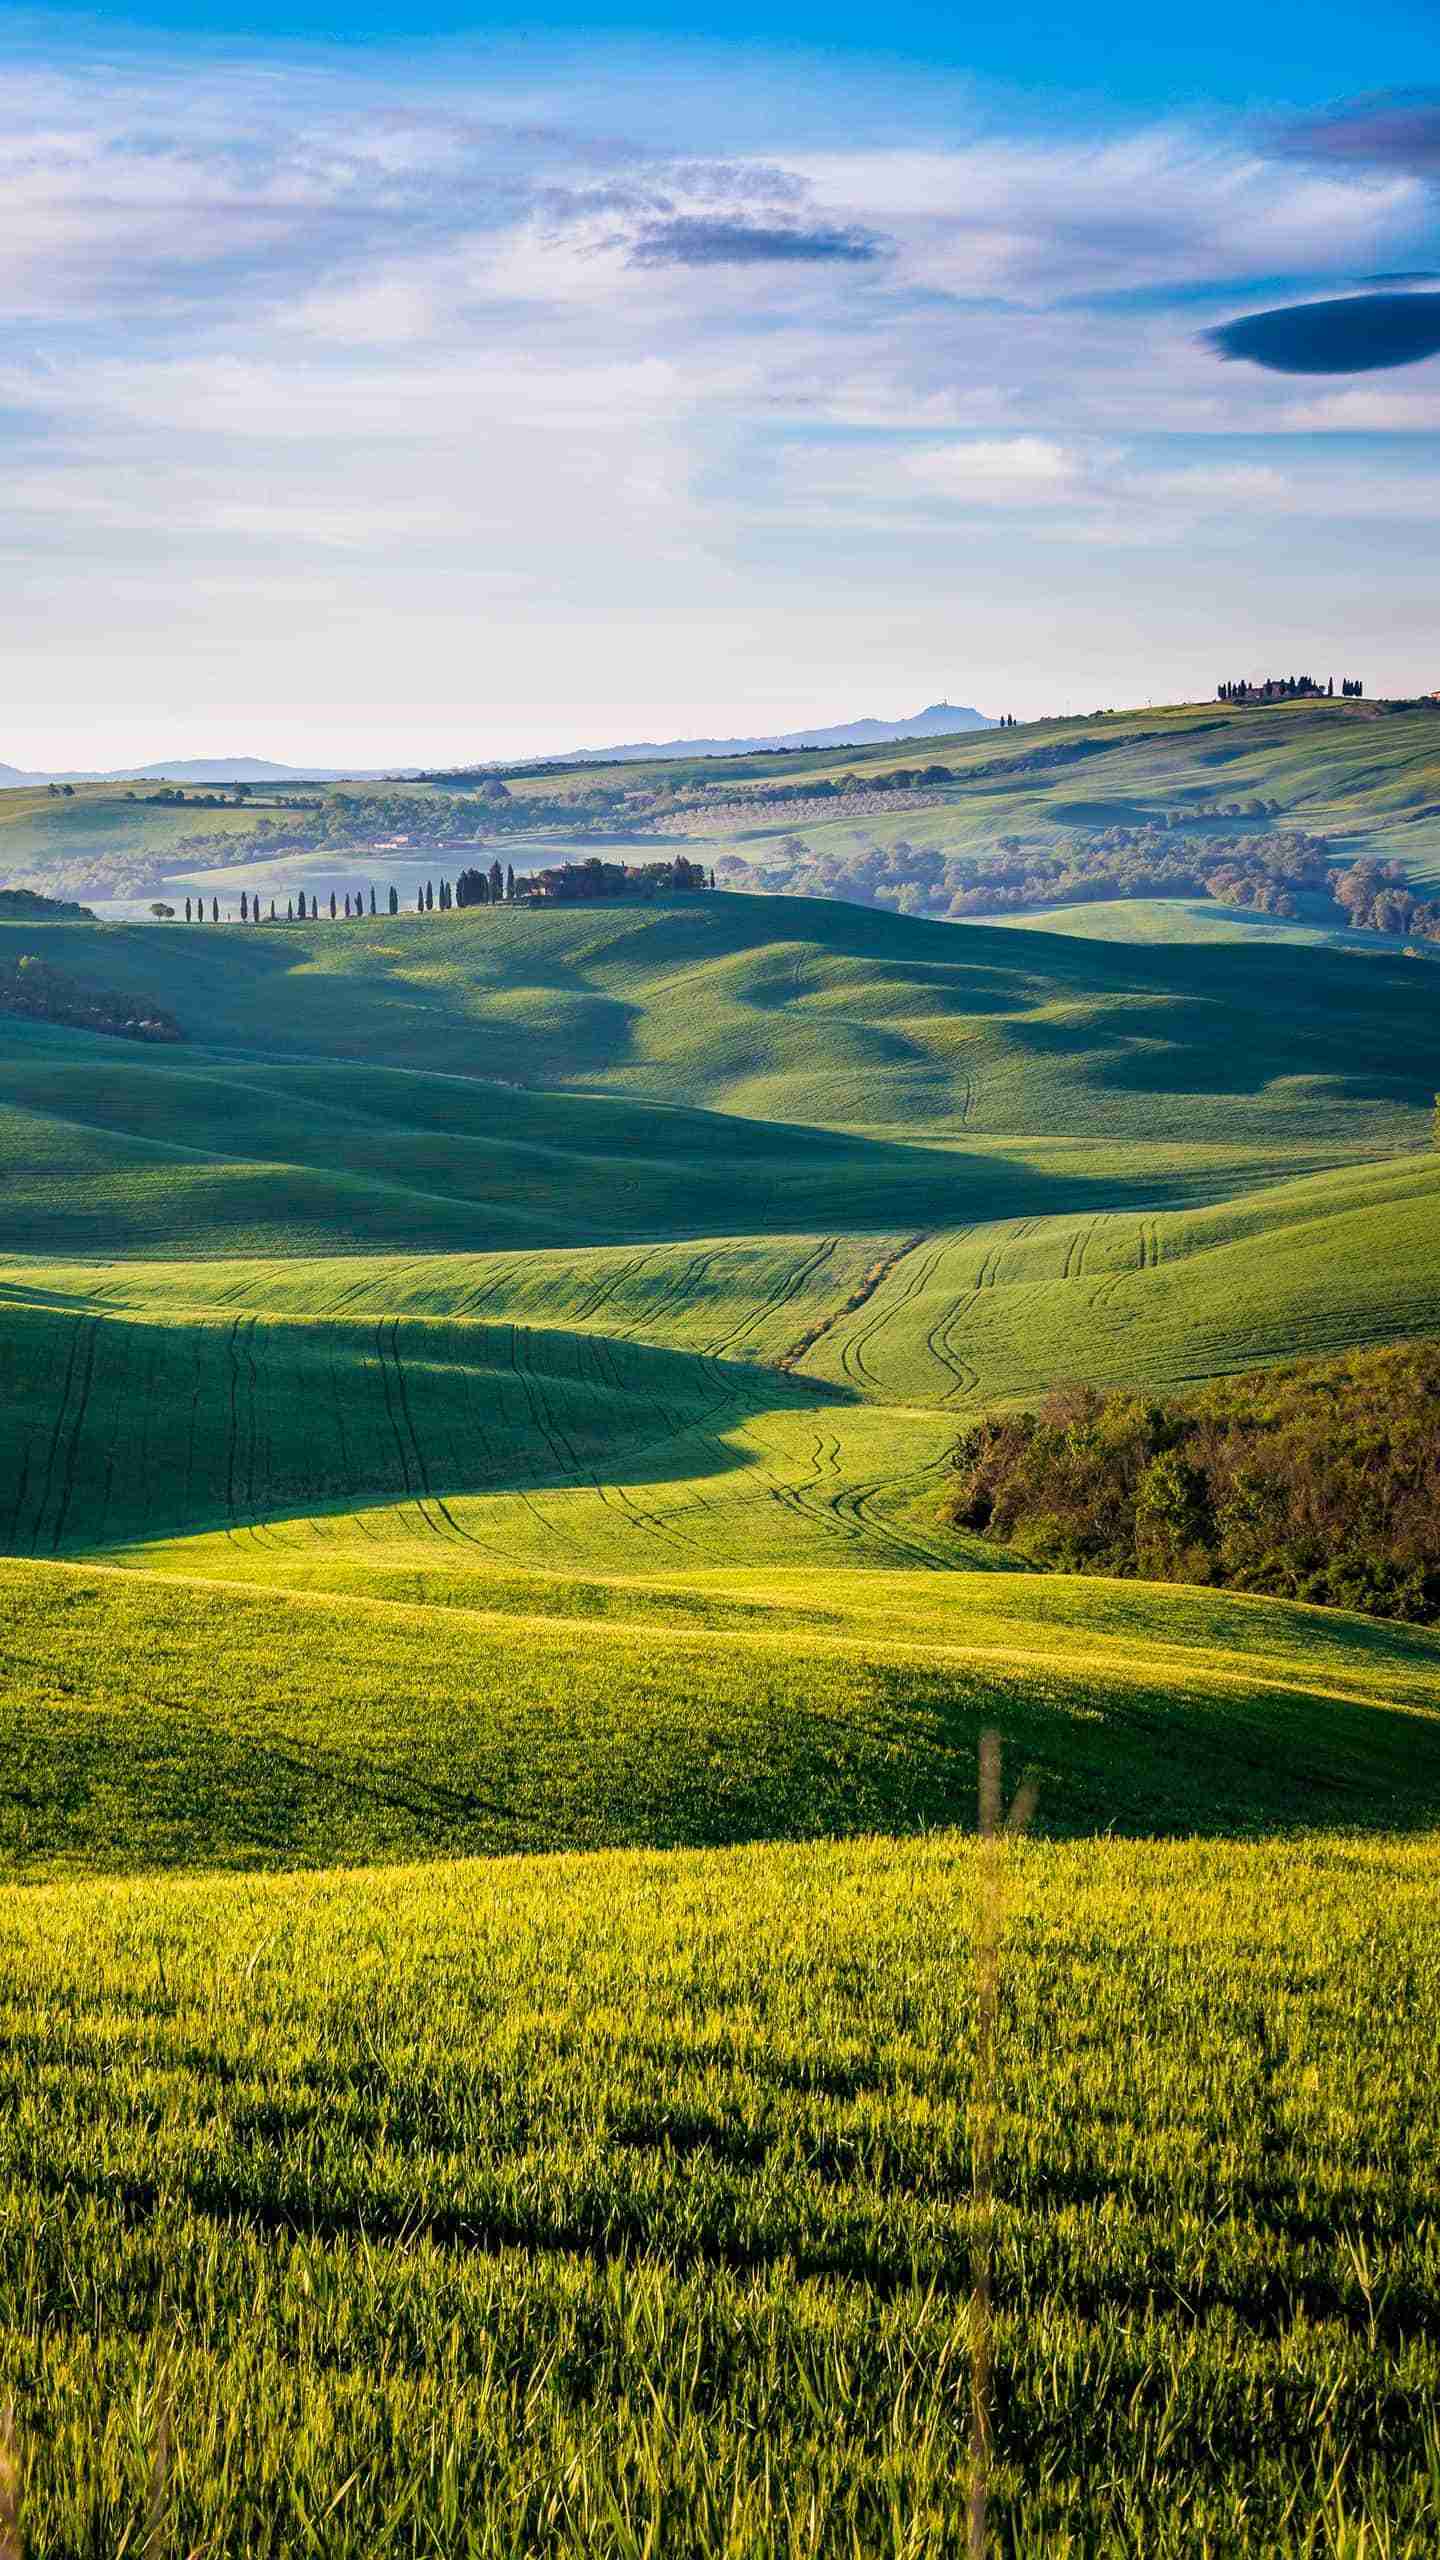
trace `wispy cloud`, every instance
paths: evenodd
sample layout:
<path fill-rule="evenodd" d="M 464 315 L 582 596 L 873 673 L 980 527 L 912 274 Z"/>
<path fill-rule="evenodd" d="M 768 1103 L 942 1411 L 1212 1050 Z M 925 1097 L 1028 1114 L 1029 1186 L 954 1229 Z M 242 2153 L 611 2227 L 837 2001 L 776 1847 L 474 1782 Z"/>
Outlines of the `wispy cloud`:
<path fill-rule="evenodd" d="M 642 265 L 677 265 L 691 267 L 842 263 L 870 263 L 885 255 L 888 243 L 858 226 L 777 225 L 690 216 L 654 223 L 639 232 L 630 251 L 632 262 Z"/>
<path fill-rule="evenodd" d="M 1357 172 L 1393 172 L 1429 180 L 1440 180 L 1440 95 L 1407 93 L 1374 95 L 1345 102 L 1323 113 L 1298 120 L 1281 130 L 1281 142 L 1290 153 Z"/>
<path fill-rule="evenodd" d="M 676 656 L 654 634 L 687 630 L 698 666 L 742 607 L 749 628 L 772 597 L 783 681 L 803 618 L 847 561 L 847 608 L 886 628 L 900 587 L 942 638 L 975 545 L 989 536 L 1052 566 L 1063 544 L 1129 545 L 1163 585 L 1192 528 L 1280 527 L 1320 490 L 1274 437 L 1364 441 L 1345 487 L 1357 515 L 1425 505 L 1386 447 L 1438 422 L 1424 390 L 1301 386 L 1287 374 L 1380 369 L 1385 327 L 1412 347 L 1434 324 L 1440 296 L 1394 290 L 1333 300 L 1349 277 L 1422 268 L 1434 202 L 1423 103 L 1348 110 L 1272 137 L 1155 123 L 1100 140 L 1073 132 L 872 130 L 859 97 L 838 141 L 786 140 L 772 102 L 762 152 L 734 150 L 720 92 L 657 147 L 626 132 L 627 85 L 596 60 L 583 122 L 570 101 L 498 86 L 473 66 L 440 88 L 338 57 L 298 65 L 123 62 L 0 81 L 0 145 L 8 180 L 0 265 L 6 578 L 23 625 L 93 631 L 112 675 L 143 627 L 155 684 L 193 686 L 205 664 L 250 666 L 268 683 L 308 564 L 345 696 L 391 671 L 433 693 L 483 653 L 469 690 L 548 689 L 564 651 L 594 667 L 594 634 L 630 617 L 655 682 Z M 1199 295 L 1228 297 L 1212 344 L 1196 339 Z M 27 651 L 6 670 L 12 701 L 39 698 Z M 703 727 L 708 679 L 668 725 Z M 827 601 L 810 638 L 823 651 L 836 616 Z"/>

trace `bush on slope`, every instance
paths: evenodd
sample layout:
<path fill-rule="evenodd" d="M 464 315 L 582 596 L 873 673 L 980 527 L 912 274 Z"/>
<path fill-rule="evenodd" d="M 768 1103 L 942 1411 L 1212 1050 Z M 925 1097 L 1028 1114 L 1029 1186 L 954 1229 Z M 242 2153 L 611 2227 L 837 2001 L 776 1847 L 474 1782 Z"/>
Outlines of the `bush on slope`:
<path fill-rule="evenodd" d="M 958 1527 L 988 1533 L 1020 1553 L 1074 1570 L 1229 1584 L 1426 1623 L 1440 1616 L 1440 1343 L 1431 1340 L 1219 1381 L 1183 1399 L 1164 1401 L 1079 1388 L 1058 1392 L 1041 1411 L 985 1421 L 971 1428 L 955 1455 L 960 1487 L 947 1507 Z"/>

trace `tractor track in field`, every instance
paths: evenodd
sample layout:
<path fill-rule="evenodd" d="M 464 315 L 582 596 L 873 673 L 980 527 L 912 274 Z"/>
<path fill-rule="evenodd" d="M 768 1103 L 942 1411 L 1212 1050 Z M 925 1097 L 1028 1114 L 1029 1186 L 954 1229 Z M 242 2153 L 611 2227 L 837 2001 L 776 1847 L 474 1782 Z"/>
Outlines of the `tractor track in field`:
<path fill-rule="evenodd" d="M 385 1409 L 400 1471 L 403 1500 L 415 1500 L 409 1456 L 396 1412 L 390 1381 L 385 1340 L 385 1322 L 383 1318 L 376 1323 L 374 1337 Z M 438 1535 L 422 1505 L 417 1505 L 425 1528 Z"/>
<path fill-rule="evenodd" d="M 984 1249 L 972 1286 L 958 1297 L 926 1336 L 926 1347 L 938 1366 L 950 1372 L 953 1383 L 940 1400 L 947 1406 L 974 1395 L 980 1387 L 980 1374 L 958 1349 L 955 1338 L 957 1328 L 979 1304 L 982 1296 L 998 1287 L 1004 1254 L 1034 1230 L 1039 1220 L 1026 1215 Z M 953 1241 L 974 1230 L 959 1230 Z"/>
<path fill-rule="evenodd" d="M 750 1334 L 772 1314 L 777 1313 L 799 1293 L 817 1270 L 837 1249 L 839 1238 L 833 1235 L 824 1238 L 808 1253 L 792 1264 L 787 1274 L 727 1333 L 710 1346 L 710 1356 L 723 1360 L 731 1354 L 732 1346 Z M 792 1356 L 788 1351 L 774 1364 L 782 1369 L 787 1367 Z"/>
<path fill-rule="evenodd" d="M 237 1447 L 239 1424 L 238 1404 L 239 1392 L 239 1370 L 236 1340 L 241 1319 L 238 1315 L 231 1320 L 228 1330 L 226 1348 L 227 1374 L 227 1415 L 225 1491 L 226 1516 L 231 1523 L 238 1525 L 240 1518 L 236 1495 Z"/>
<path fill-rule="evenodd" d="M 39 1546 L 54 1481 L 56 1460 L 67 1413 L 80 1346 L 81 1320 L 75 1319 L 71 1328 L 65 1372 L 57 1402 L 44 1468 L 44 1476 L 36 1506 L 31 1542 L 32 1552 Z"/>
<path fill-rule="evenodd" d="M 875 1316 L 848 1338 L 842 1348 L 842 1371 L 857 1385 L 867 1385 L 883 1392 L 883 1382 L 872 1370 L 865 1355 L 868 1348 L 926 1288 L 943 1261 L 949 1242 L 948 1234 L 937 1239 L 918 1237 L 910 1250 L 915 1253 L 924 1243 L 933 1242 L 934 1249 L 923 1262 L 918 1260 L 908 1273 L 898 1293 L 876 1312 Z"/>
<path fill-rule="evenodd" d="M 856 1314 L 867 1305 L 902 1262 L 930 1239 L 924 1231 L 907 1236 L 900 1244 L 878 1258 L 863 1275 L 848 1299 L 820 1320 L 783 1353 L 774 1364 L 781 1372 L 790 1372 L 848 1316 Z M 842 1347 L 841 1366 L 846 1375 L 854 1377 L 848 1359 L 858 1337 L 852 1335 Z M 878 1324 L 866 1329 L 863 1338 L 867 1340 Z"/>
<path fill-rule="evenodd" d="M 390 1319 L 390 1352 L 405 1431 L 421 1490 L 415 1498 L 420 1515 L 434 1536 L 444 1536 L 430 1517 L 426 1505 L 430 1504 L 438 1511 L 452 1535 L 467 1543 L 481 1545 L 454 1517 L 445 1500 L 432 1487 L 421 1441 L 415 1426 L 398 1338 L 399 1317 Z"/>
<path fill-rule="evenodd" d="M 252 1515 L 264 1505 L 257 1499 L 257 1471 L 260 1449 L 261 1413 L 260 1375 L 255 1353 L 257 1316 L 251 1315 L 244 1320 L 241 1344 L 244 1353 L 248 1391 L 247 1436 L 246 1462 L 247 1466 L 247 1508 Z M 269 1453 L 267 1448 L 266 1484 L 270 1481 Z"/>
<path fill-rule="evenodd" d="M 93 1316 L 84 1326 L 85 1339 L 80 1363 L 73 1418 L 70 1425 L 56 1518 L 51 1540 L 52 1554 L 59 1550 L 75 1487 L 77 1457 L 93 1383 L 97 1341 L 101 1319 Z"/>

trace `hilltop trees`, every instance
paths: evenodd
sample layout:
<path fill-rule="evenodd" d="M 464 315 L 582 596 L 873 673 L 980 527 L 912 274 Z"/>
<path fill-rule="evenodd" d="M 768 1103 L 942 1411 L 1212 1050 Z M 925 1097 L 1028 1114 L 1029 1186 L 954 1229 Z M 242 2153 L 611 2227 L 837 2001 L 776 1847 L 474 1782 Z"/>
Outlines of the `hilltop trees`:
<path fill-rule="evenodd" d="M 689 892 L 705 890 L 707 883 L 705 867 L 678 855 L 674 859 L 635 866 L 606 863 L 594 856 L 580 864 L 567 864 L 536 873 L 530 883 L 530 895 L 549 902 L 572 902 L 611 897 L 637 896 L 651 898 L 673 891 Z"/>
<path fill-rule="evenodd" d="M 650 899 L 679 891 L 687 894 L 715 888 L 715 871 L 679 855 L 643 865 L 612 864 L 593 857 L 580 864 L 568 863 L 518 881 L 513 867 L 494 860 L 489 867 L 465 867 L 453 881 L 445 875 L 416 884 L 415 911 L 422 915 L 506 904 L 565 903 L 586 899 L 636 896 Z M 327 892 L 330 919 L 334 922 L 359 920 L 380 913 L 377 892 L 374 885 Z M 245 887 L 239 891 L 238 920 L 246 924 L 277 923 L 277 900 L 270 896 L 266 918 L 260 893 Z M 286 895 L 285 923 L 319 921 L 320 896 L 302 888 Z M 186 896 L 185 921 L 206 922 L 204 898 Z M 385 891 L 386 911 L 391 918 L 399 915 L 401 902 L 398 887 L 392 882 Z M 217 895 L 211 899 L 210 921 L 222 921 Z M 160 902 L 155 902 L 151 912 L 162 913 Z M 792 840 L 803 855 L 802 839 Z"/>
<path fill-rule="evenodd" d="M 1299 699 L 1327 699 L 1335 697 L 1335 683 L 1332 676 L 1325 685 L 1308 675 L 1280 678 L 1269 677 L 1255 683 L 1242 679 L 1221 682 L 1217 688 L 1217 699 L 1235 706 L 1260 705 Z M 1341 694 L 1346 699 L 1363 699 L 1364 686 L 1361 680 L 1347 678 L 1342 681 Z"/>

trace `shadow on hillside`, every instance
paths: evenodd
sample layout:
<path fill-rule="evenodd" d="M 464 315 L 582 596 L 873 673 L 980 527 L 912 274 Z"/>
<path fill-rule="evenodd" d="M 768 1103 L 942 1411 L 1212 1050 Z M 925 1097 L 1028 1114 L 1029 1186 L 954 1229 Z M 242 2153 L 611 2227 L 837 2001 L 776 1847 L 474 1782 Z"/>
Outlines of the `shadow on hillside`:
<path fill-rule="evenodd" d="M 513 1495 L 662 1485 L 727 1476 L 756 1462 L 732 1437 L 763 1415 L 795 1422 L 802 1449 L 776 1468 L 777 1502 L 807 1507 L 785 1479 L 806 1479 L 811 1410 L 864 1409 L 847 1387 L 603 1334 L 449 1318 L 268 1320 L 250 1314 L 159 1323 L 111 1313 L 87 1316 L 37 1305 L 2 1310 L 0 1355 L 0 1552 L 43 1558 L 231 1530 L 263 1542 L 265 1525 L 406 1505 L 417 1533 L 484 1550 L 489 1542 L 450 1511 L 467 1494 Z M 702 1540 L 632 1508 L 621 1524 L 705 1561 Z M 567 1534 L 553 1519 L 545 1527 L 563 1550 Z M 815 1495 L 812 1518 L 822 1522 L 825 1500 Z"/>
<path fill-rule="evenodd" d="M 62 1256 L 214 1252 L 493 1251 L 730 1236 L 892 1232 L 1105 1209 L 1130 1199 L 1152 1208 L 1192 1195 L 1193 1184 L 1117 1170 L 1043 1171 L 1013 1156 L 765 1120 L 600 1094 L 496 1088 L 477 1081 L 335 1065 L 238 1065 L 199 1055 L 170 1067 L 112 1059 L 59 1061 L 48 1053 L 32 1065 L 0 1068 L 0 1098 L 14 1113 L 8 1134 L 0 1111 L 0 1166 L 8 1191 L 5 1243 L 10 1252 Z"/>

